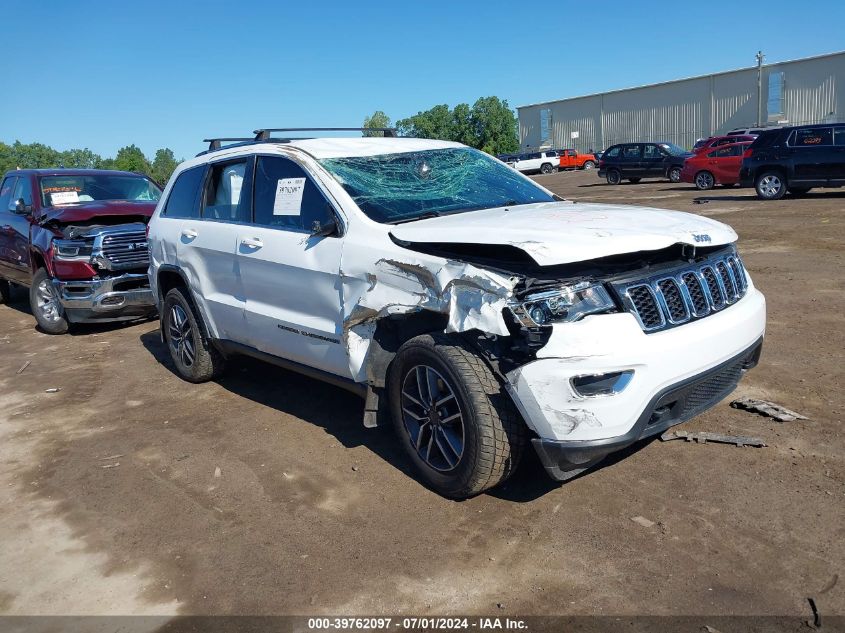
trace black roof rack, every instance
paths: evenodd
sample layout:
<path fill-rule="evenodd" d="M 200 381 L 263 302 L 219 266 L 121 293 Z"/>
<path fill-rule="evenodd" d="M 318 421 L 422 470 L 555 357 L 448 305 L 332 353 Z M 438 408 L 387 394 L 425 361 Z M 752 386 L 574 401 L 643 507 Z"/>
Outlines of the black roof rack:
<path fill-rule="evenodd" d="M 321 128 L 317 128 L 266 128 L 254 130 L 255 140 L 269 140 L 271 132 L 326 132 L 330 131 L 359 132 L 363 132 L 367 131 L 374 132 L 382 132 L 385 137 L 398 137 L 396 128 L 374 128 L 352 127 L 325 127 Z"/>
<path fill-rule="evenodd" d="M 203 142 L 209 143 L 208 151 L 214 151 L 222 148 L 221 142 L 241 142 L 254 141 L 255 137 L 221 137 L 219 138 L 213 138 L 203 139 Z"/>

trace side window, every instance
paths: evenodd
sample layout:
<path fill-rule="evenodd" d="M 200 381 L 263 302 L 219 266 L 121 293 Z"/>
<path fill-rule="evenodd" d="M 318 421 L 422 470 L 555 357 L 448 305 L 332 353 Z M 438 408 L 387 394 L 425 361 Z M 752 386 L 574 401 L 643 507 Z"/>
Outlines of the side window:
<path fill-rule="evenodd" d="M 845 127 L 835 127 L 833 131 L 834 145 L 839 146 L 845 146 Z"/>
<path fill-rule="evenodd" d="M 662 158 L 661 153 L 656 145 L 650 144 L 646 144 L 644 147 L 644 158 L 651 159 Z"/>
<path fill-rule="evenodd" d="M 30 177 L 23 177 L 19 177 L 13 194 L 10 203 L 10 207 L 14 207 L 18 200 L 22 200 L 27 207 L 32 207 L 32 187 Z"/>
<path fill-rule="evenodd" d="M 0 212 L 8 211 L 11 203 L 12 203 L 12 194 L 15 188 L 17 177 L 11 176 L 4 179 L 0 188 Z"/>
<path fill-rule="evenodd" d="M 641 150 L 640 145 L 628 145 L 624 146 L 623 153 L 623 158 L 630 160 L 636 160 L 641 158 Z"/>
<path fill-rule="evenodd" d="M 708 157 L 713 158 L 722 158 L 729 157 L 737 155 L 737 151 L 740 146 L 736 145 L 732 145 L 727 147 L 722 147 L 716 151 L 708 153 Z"/>
<path fill-rule="evenodd" d="M 248 222 L 252 220 L 250 176 L 248 168 L 249 159 L 212 164 L 204 192 L 202 215 L 202 219 L 220 220 L 230 222 Z"/>
<path fill-rule="evenodd" d="M 163 212 L 164 216 L 170 218 L 199 218 L 198 199 L 198 193 L 203 181 L 205 170 L 204 165 L 183 171 L 177 178 L 171 190 Z"/>
<path fill-rule="evenodd" d="M 620 145 L 612 148 L 605 153 L 604 157 L 614 158 L 618 158 L 620 154 L 621 149 Z"/>
<path fill-rule="evenodd" d="M 832 144 L 832 128 L 822 128 L 808 129 L 796 129 L 790 142 L 790 146 L 798 147 L 827 146 Z"/>
<path fill-rule="evenodd" d="M 259 225 L 311 233 L 314 229 L 315 221 L 323 225 L 333 219 L 333 212 L 330 204 L 308 174 L 296 163 L 286 158 L 280 157 L 259 156 L 256 168 L 255 187 L 255 223 Z"/>
<path fill-rule="evenodd" d="M 571 157 L 575 157 L 576 155 L 576 151 L 572 150 L 568 150 L 567 153 L 567 155 Z"/>

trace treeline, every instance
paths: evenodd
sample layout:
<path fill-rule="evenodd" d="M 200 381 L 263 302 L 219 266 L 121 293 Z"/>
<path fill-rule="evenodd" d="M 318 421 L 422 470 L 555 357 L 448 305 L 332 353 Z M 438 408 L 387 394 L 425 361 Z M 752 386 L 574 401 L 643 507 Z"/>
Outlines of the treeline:
<path fill-rule="evenodd" d="M 176 160 L 173 151 L 168 148 L 158 149 L 152 161 L 148 160 L 140 148 L 133 144 L 121 148 L 113 158 L 104 158 L 87 148 L 59 151 L 49 146 L 39 143 L 24 144 L 18 141 L 10 145 L 0 142 L 0 174 L 19 168 L 58 168 L 111 169 L 144 173 L 163 186 L 168 180 L 180 161 Z"/>
<path fill-rule="evenodd" d="M 396 127 L 401 136 L 406 136 L 454 141 L 494 154 L 516 152 L 519 148 L 517 120 L 507 101 L 492 96 L 480 98 L 471 106 L 463 102 L 452 108 L 445 104 L 435 106 L 410 117 L 396 121 Z M 371 128 L 390 127 L 390 118 L 382 111 L 377 111 L 365 119 L 363 127 Z"/>

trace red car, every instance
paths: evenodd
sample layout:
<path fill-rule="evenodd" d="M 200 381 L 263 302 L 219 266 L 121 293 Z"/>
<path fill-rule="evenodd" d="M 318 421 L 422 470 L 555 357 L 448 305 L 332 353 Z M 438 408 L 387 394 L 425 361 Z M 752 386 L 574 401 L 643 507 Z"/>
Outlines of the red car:
<path fill-rule="evenodd" d="M 732 186 L 739 182 L 739 173 L 742 161 L 743 153 L 751 144 L 751 140 L 723 145 L 709 151 L 702 151 L 686 159 L 681 174 L 681 182 L 694 183 L 699 190 L 710 190 L 717 184 L 725 186 Z"/>
<path fill-rule="evenodd" d="M 734 135 L 730 136 L 713 136 L 705 139 L 701 139 L 695 143 L 692 150 L 695 154 L 707 151 L 707 150 L 729 144 L 741 142 L 751 142 L 756 139 L 756 135 Z"/>

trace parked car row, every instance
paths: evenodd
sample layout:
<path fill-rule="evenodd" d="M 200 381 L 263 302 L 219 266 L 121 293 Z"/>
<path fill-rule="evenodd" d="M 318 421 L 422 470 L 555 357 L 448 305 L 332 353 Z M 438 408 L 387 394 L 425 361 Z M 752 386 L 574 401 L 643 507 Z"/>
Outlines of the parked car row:
<path fill-rule="evenodd" d="M 551 477 L 564 482 L 600 462 L 607 455 L 690 419 L 724 399 L 760 357 L 765 324 L 765 299 L 752 283 L 736 250 L 737 233 L 723 223 L 697 215 L 645 208 L 569 202 L 484 153 L 453 142 L 389 137 L 290 139 L 261 130 L 254 139 L 222 147 L 220 139 L 176 169 L 163 192 L 142 175 L 118 172 L 9 172 L 3 182 L 3 279 L 28 287 L 39 327 L 54 334 L 67 328 L 61 321 L 131 317 L 158 308 L 162 339 L 177 374 L 192 384 L 220 377 L 231 357 L 246 354 L 341 386 L 365 397 L 363 424 L 389 423 L 424 482 L 447 497 L 466 498 L 507 480 L 530 445 Z M 665 144 L 636 144 L 642 164 L 628 174 L 671 170 L 677 149 Z"/>
<path fill-rule="evenodd" d="M 589 170 L 595 168 L 598 162 L 596 156 L 591 153 L 580 153 L 573 149 L 565 149 L 553 150 L 549 150 L 516 154 L 506 154 L 498 155 L 497 158 L 520 172 L 528 174 L 533 173 L 549 174 L 559 170 L 584 169 Z"/>
<path fill-rule="evenodd" d="M 624 180 L 635 183 L 647 177 L 667 178 L 671 181 L 694 183 L 699 190 L 710 190 L 716 185 L 754 187 L 759 198 L 769 200 L 782 198 L 785 194 L 802 195 L 817 187 L 842 187 L 845 183 L 845 124 L 819 124 L 804 126 L 788 126 L 766 129 L 735 130 L 726 135 L 702 139 L 695 144 L 691 153 L 667 143 L 626 143 L 612 146 L 605 151 L 599 163 L 598 175 L 614 186 Z"/>

